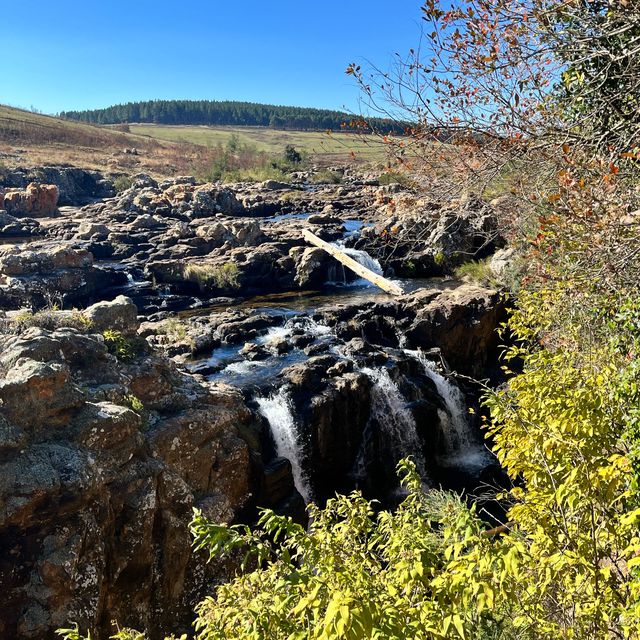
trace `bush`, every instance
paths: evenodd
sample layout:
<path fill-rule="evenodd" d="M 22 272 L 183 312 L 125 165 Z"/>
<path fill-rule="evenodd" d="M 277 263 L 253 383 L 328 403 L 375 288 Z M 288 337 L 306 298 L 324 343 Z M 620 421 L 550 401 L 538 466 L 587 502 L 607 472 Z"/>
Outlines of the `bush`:
<path fill-rule="evenodd" d="M 240 271 L 237 265 L 233 262 L 229 262 L 222 265 L 192 264 L 187 265 L 184 272 L 185 277 L 190 280 L 197 282 L 200 287 L 214 286 L 219 289 L 236 289 L 240 287 L 239 277 Z"/>
<path fill-rule="evenodd" d="M 292 164 L 299 164 L 302 160 L 302 156 L 299 151 L 297 151 L 293 145 L 286 145 L 284 153 L 284 158 L 285 162 Z"/>
<path fill-rule="evenodd" d="M 339 172 L 326 169 L 313 173 L 312 182 L 318 184 L 340 184 L 343 180 L 343 176 Z"/>
<path fill-rule="evenodd" d="M 276 156 L 256 150 L 255 146 L 243 143 L 238 135 L 233 133 L 225 146 L 219 145 L 209 151 L 213 158 L 208 166 L 204 170 L 196 168 L 193 172 L 199 179 L 212 182 L 219 181 L 226 182 L 249 181 L 254 182 L 272 179 L 285 182 L 288 178 L 287 172 L 290 168 L 290 163 L 285 160 L 279 160 Z"/>
<path fill-rule="evenodd" d="M 8 331 L 19 333 L 31 327 L 37 327 L 49 330 L 53 330 L 65 327 L 73 328 L 83 331 L 89 331 L 92 326 L 92 321 L 80 310 L 64 311 L 60 310 L 56 305 L 37 311 L 24 311 L 15 315 L 4 323 Z"/>
<path fill-rule="evenodd" d="M 131 361 L 137 356 L 140 351 L 140 344 L 135 340 L 126 338 L 121 332 L 109 329 L 104 331 L 102 335 L 107 346 L 109 353 L 124 361 Z"/>
<path fill-rule="evenodd" d="M 121 175 L 116 177 L 113 181 L 113 185 L 117 193 L 123 192 L 132 187 L 134 181 L 132 177 L 127 175 Z"/>
<path fill-rule="evenodd" d="M 500 286 L 490 266 L 490 258 L 487 259 L 478 261 L 472 260 L 461 265 L 455 269 L 455 274 L 457 278 L 463 279 L 467 279 L 482 285 L 494 287 Z"/>
<path fill-rule="evenodd" d="M 407 174 L 396 171 L 387 171 L 379 176 L 378 182 L 381 186 L 393 184 L 398 184 L 406 188 L 414 189 L 418 186 L 415 181 L 409 176 Z"/>

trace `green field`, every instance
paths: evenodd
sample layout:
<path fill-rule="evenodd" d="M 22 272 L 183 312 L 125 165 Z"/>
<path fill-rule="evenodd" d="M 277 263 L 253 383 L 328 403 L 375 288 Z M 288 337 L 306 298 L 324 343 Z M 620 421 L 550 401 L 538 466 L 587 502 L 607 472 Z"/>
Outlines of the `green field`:
<path fill-rule="evenodd" d="M 130 129 L 131 133 L 161 140 L 209 146 L 225 145 L 234 133 L 238 138 L 240 143 L 254 148 L 258 151 L 281 154 L 287 145 L 293 145 L 296 149 L 307 152 L 311 157 L 340 160 L 351 157 L 352 153 L 362 160 L 378 160 L 384 158 L 384 145 L 378 137 L 341 132 L 299 131 L 276 130 L 260 127 L 218 127 L 196 126 L 172 126 L 141 124 L 131 124 Z"/>

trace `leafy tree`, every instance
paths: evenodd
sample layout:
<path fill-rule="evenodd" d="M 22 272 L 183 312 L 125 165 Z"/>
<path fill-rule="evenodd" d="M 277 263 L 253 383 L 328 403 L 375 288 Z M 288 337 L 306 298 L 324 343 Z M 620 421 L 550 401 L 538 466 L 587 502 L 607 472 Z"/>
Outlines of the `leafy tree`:
<path fill-rule="evenodd" d="M 293 145 L 286 145 L 284 153 L 284 158 L 286 162 L 293 164 L 298 164 L 302 161 L 302 157 L 299 151 L 297 151 Z"/>

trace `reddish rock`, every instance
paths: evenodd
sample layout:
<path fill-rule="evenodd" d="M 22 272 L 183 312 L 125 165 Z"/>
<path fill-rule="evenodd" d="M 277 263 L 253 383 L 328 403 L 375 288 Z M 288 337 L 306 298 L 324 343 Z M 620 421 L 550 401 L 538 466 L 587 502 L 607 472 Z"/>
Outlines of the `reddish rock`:
<path fill-rule="evenodd" d="M 24 216 L 33 217 L 48 217 L 56 215 L 59 192 L 57 185 L 29 183 L 25 189 L 11 189 L 5 192 L 3 199 L 3 208 L 11 215 L 18 217 Z"/>

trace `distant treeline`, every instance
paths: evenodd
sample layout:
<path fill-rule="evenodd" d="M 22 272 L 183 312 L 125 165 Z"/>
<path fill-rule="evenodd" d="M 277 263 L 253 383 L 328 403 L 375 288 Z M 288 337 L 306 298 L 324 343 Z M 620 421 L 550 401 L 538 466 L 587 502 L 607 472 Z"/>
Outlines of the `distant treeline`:
<path fill-rule="evenodd" d="M 280 106 L 245 102 L 198 100 L 154 100 L 116 105 L 102 109 L 79 111 L 68 111 L 60 113 L 60 117 L 95 124 L 149 123 L 169 125 L 223 125 L 271 127 L 277 129 L 310 130 L 347 130 L 372 128 L 379 132 L 403 134 L 405 127 L 402 123 L 378 118 L 369 119 L 366 123 L 359 117 L 343 112 L 311 108 Z"/>

